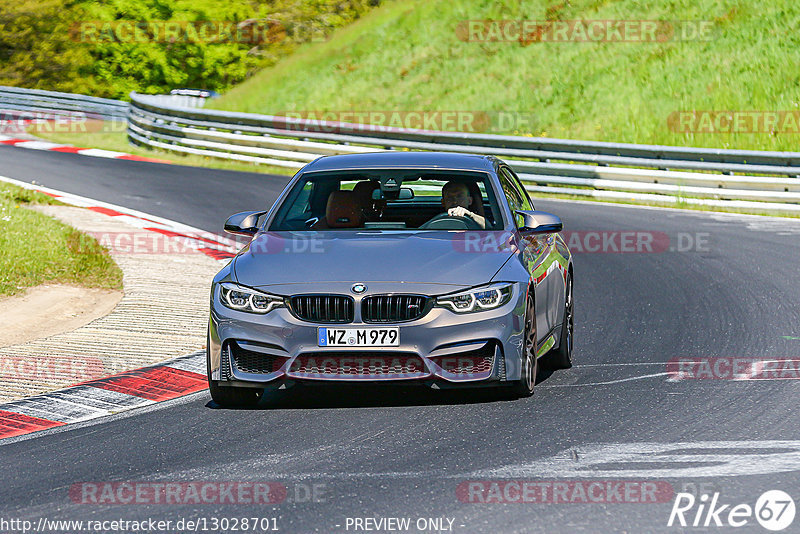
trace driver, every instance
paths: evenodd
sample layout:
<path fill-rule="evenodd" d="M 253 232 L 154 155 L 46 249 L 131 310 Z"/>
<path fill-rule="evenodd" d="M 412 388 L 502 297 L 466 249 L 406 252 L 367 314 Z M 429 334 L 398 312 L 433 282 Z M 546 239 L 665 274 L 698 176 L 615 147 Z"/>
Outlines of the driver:
<path fill-rule="evenodd" d="M 481 229 L 485 229 L 486 225 L 485 218 L 472 212 L 468 209 L 471 205 L 473 201 L 468 188 L 464 182 L 456 181 L 449 181 L 442 187 L 442 203 L 448 215 L 468 218 L 474 221 Z"/>

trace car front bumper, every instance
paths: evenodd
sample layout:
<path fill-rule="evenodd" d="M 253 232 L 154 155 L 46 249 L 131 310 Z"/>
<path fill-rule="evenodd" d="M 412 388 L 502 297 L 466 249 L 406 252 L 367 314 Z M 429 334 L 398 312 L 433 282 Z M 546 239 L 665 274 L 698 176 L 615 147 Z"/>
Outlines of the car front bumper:
<path fill-rule="evenodd" d="M 495 385 L 519 379 L 523 341 L 523 322 L 525 295 L 516 284 L 510 301 L 497 309 L 464 314 L 457 314 L 447 309 L 435 307 L 418 320 L 387 325 L 356 322 L 335 325 L 309 322 L 296 318 L 287 308 L 279 308 L 262 315 L 233 310 L 220 304 L 218 295 L 219 287 L 216 283 L 212 291 L 208 351 L 210 378 L 223 386 L 264 387 L 297 380 L 309 382 L 364 382 L 437 384 L 441 387 Z M 399 327 L 399 347 L 321 347 L 317 345 L 319 326 L 351 328 L 393 326 Z M 357 307 L 362 297 L 357 297 Z"/>

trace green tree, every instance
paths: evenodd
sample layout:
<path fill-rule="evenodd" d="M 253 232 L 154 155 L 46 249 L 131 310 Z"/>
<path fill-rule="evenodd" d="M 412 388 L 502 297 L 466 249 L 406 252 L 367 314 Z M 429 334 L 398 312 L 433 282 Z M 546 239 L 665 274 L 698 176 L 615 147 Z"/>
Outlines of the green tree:
<path fill-rule="evenodd" d="M 76 92 L 123 99 L 131 92 L 162 93 L 177 87 L 195 87 L 223 91 L 288 54 L 300 43 L 324 38 L 334 29 L 350 22 L 378 4 L 378 0 L 199 0 L 19 0 L 0 4 L 0 84 Z M 193 39 L 192 28 L 202 27 L 204 23 L 213 28 L 234 29 L 232 34 L 210 32 L 200 39 Z M 165 38 L 164 31 L 170 22 L 183 29 Z M 254 33 L 264 36 L 261 40 L 250 39 Z M 133 24 L 137 33 L 126 32 Z"/>

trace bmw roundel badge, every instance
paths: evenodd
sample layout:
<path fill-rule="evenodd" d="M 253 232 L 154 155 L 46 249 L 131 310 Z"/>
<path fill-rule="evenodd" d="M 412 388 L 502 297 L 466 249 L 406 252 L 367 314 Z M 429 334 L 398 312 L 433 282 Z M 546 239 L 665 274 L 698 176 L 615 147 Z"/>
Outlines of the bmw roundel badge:
<path fill-rule="evenodd" d="M 351 288 L 351 289 L 354 293 L 359 294 L 363 293 L 367 290 L 367 286 L 365 284 L 361 283 L 355 283 Z"/>

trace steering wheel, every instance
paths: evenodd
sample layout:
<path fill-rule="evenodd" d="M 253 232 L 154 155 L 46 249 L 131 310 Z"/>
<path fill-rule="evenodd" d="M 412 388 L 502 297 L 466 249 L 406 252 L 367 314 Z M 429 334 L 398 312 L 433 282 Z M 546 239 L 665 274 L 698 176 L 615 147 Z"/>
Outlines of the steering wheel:
<path fill-rule="evenodd" d="M 436 216 L 419 227 L 423 229 L 459 230 L 477 230 L 481 229 L 477 222 L 468 217 L 460 216 L 451 216 L 445 212 Z"/>

